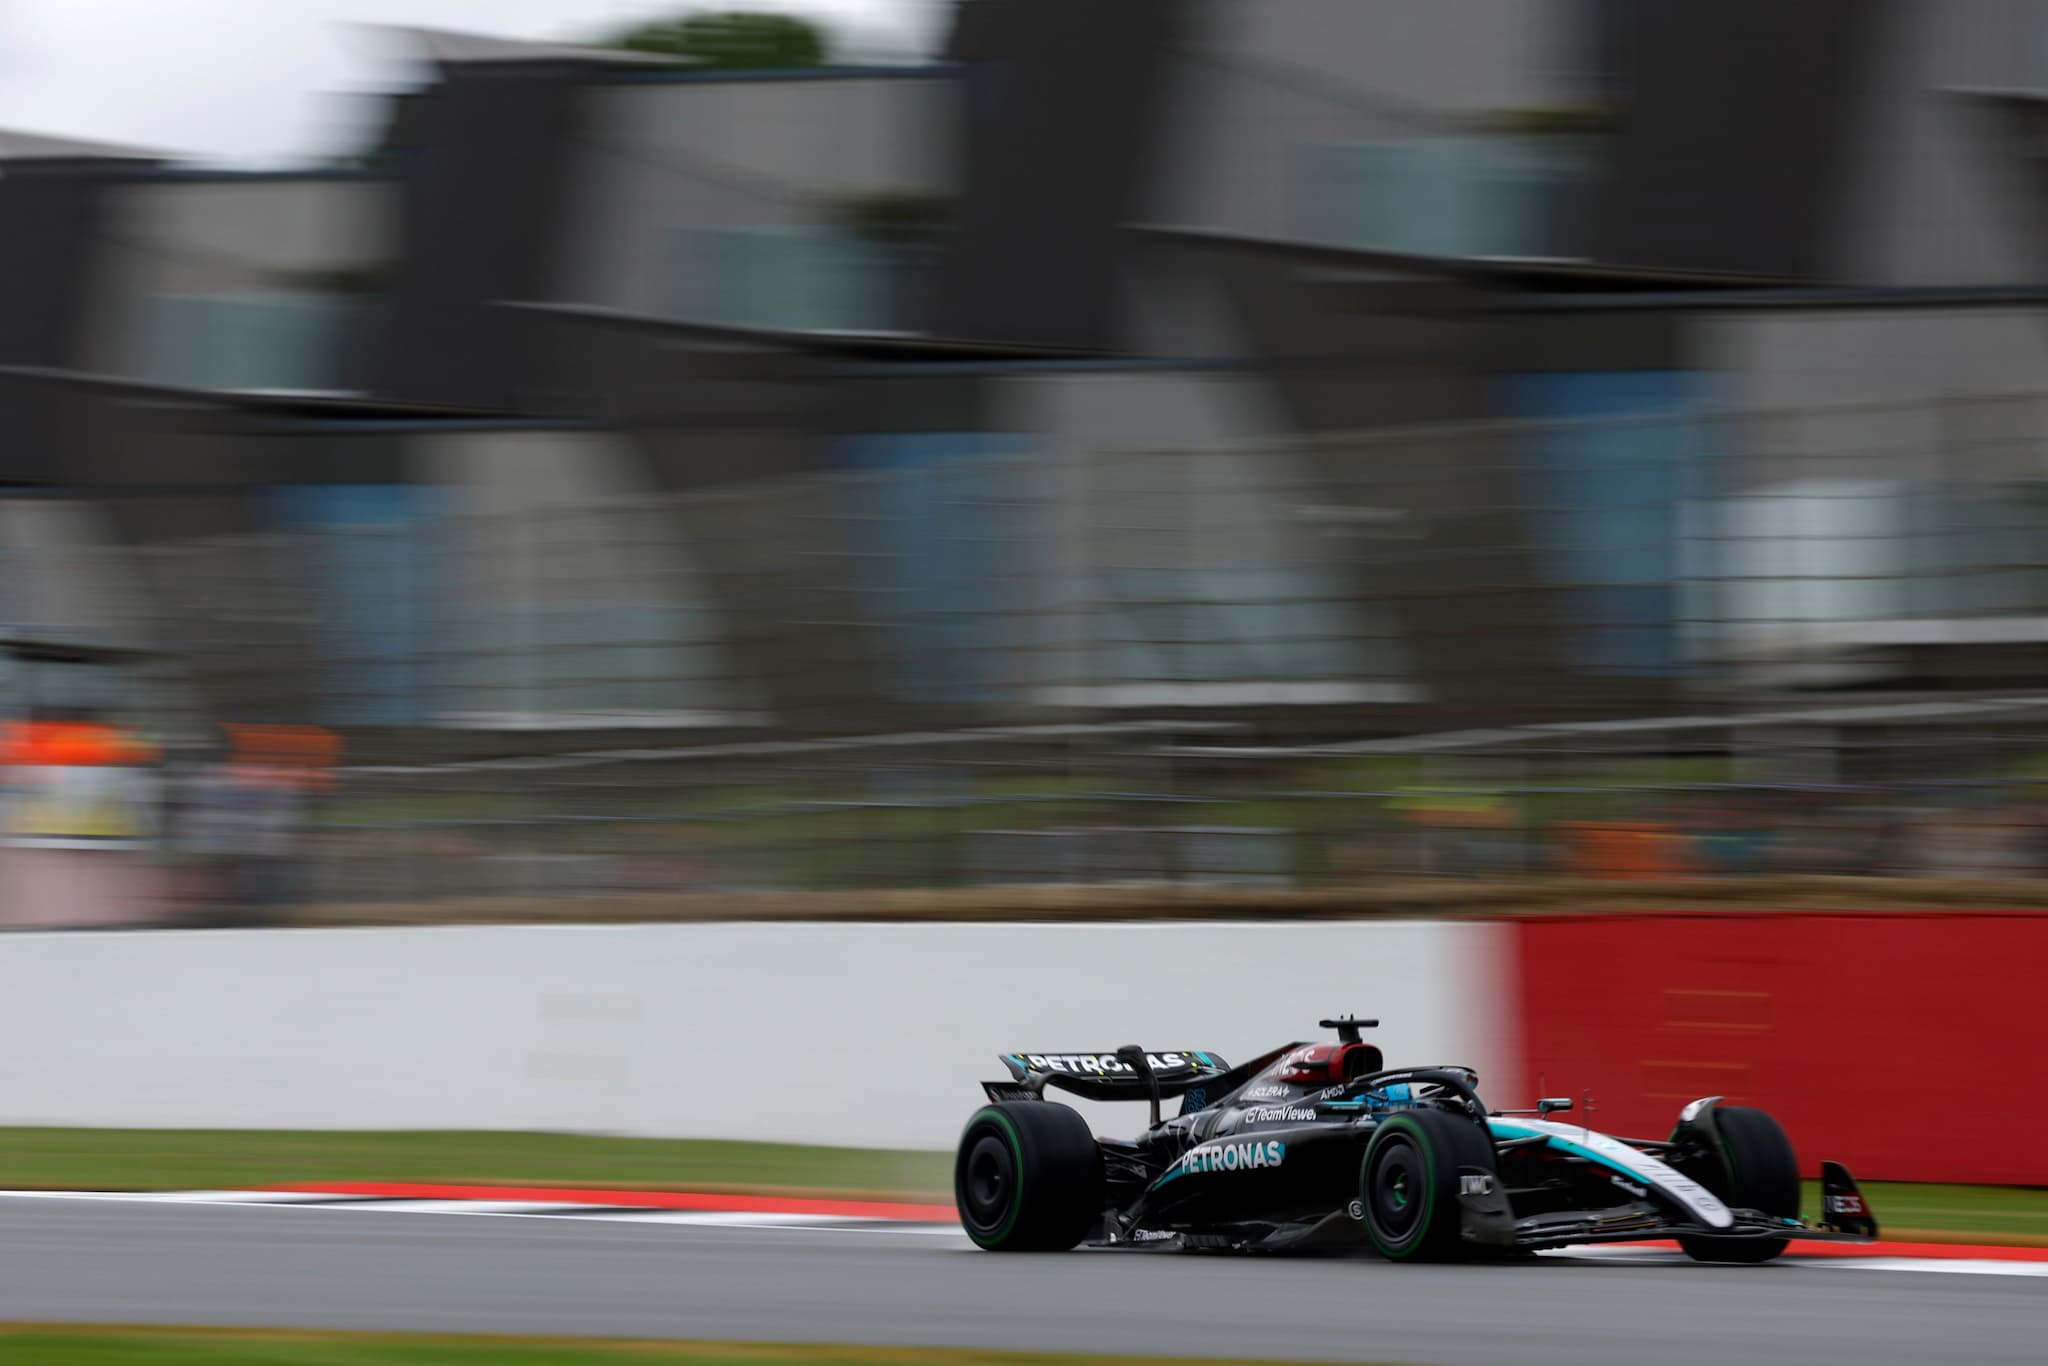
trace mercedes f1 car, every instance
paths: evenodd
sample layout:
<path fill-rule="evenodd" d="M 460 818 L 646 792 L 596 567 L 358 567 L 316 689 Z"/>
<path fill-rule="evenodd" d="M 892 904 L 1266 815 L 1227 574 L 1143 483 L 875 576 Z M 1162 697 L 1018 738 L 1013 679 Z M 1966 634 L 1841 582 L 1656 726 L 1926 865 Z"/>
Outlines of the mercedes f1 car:
<path fill-rule="evenodd" d="M 1853 1178 L 1839 1163 L 1823 1163 L 1823 1216 L 1816 1224 L 1801 1220 L 1799 1171 L 1792 1144 L 1770 1114 L 1708 1097 L 1684 1106 L 1668 1139 L 1623 1139 L 1551 1118 L 1572 1108 L 1570 1099 L 1543 1098 L 1532 1111 L 1491 1110 L 1480 1100 L 1475 1072 L 1455 1065 L 1387 1070 L 1380 1050 L 1360 1035 L 1377 1020 L 1321 1020 L 1338 1042 L 1288 1044 L 1233 1068 L 1211 1052 L 1125 1048 L 1109 1053 L 1003 1054 L 1008 1080 L 982 1083 L 989 1103 L 970 1118 L 957 1149 L 954 1193 L 964 1230 L 984 1250 L 1015 1251 L 1155 1243 L 1219 1250 L 1310 1249 L 1368 1245 L 1390 1261 L 1424 1261 L 1512 1255 L 1587 1243 L 1672 1239 L 1701 1261 L 1755 1263 L 1775 1258 L 1792 1239 L 1873 1240 L 1878 1226 Z M 1079 1111 L 1047 1099 L 1050 1089 L 1094 1100 L 1150 1101 L 1152 1123 L 1134 1140 L 1096 1138 Z M 1162 1100 L 1179 1097 L 1179 1114 L 1161 1120 Z"/>

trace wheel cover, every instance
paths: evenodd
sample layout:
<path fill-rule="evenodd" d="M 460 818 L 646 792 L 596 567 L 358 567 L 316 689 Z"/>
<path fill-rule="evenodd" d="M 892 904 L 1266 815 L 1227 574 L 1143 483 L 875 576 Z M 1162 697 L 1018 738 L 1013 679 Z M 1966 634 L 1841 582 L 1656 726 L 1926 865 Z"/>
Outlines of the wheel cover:
<path fill-rule="evenodd" d="M 1424 1176 L 1420 1155 L 1406 1139 L 1397 1139 L 1388 1143 L 1376 1157 L 1371 1174 L 1369 1201 L 1374 1222 L 1381 1234 L 1391 1242 L 1402 1242 L 1415 1231 L 1422 1210 L 1421 1187 Z"/>
<path fill-rule="evenodd" d="M 962 1194 L 967 1216 L 977 1228 L 991 1230 L 1001 1225 L 1009 1215 L 1016 1188 L 1014 1164 L 1009 1144 L 996 1132 L 986 1132 L 977 1139 L 968 1151 Z"/>

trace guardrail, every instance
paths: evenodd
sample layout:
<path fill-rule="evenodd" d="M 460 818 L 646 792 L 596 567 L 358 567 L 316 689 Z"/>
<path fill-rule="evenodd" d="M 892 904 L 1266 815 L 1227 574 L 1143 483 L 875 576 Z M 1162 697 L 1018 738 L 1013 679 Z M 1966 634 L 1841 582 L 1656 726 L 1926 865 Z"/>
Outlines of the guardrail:
<path fill-rule="evenodd" d="M 0 1033 L 29 1043 L 11 1052 L 0 1091 L 0 1125 L 557 1130 L 946 1149 L 1004 1050 L 1103 1051 L 1131 1042 L 1244 1056 L 1315 1033 L 1313 1019 L 1355 1008 L 1385 1019 L 1374 1039 L 1400 1064 L 1468 1063 L 1494 1105 L 1525 1103 L 1537 1093 L 1593 1097 L 1588 1123 L 1610 1132 L 1659 1138 L 1685 1102 L 1706 1094 L 1771 1110 L 1785 1122 L 1809 1171 L 1823 1158 L 1845 1161 L 1864 1179 L 2048 1184 L 2040 1143 L 2048 1097 L 2036 1083 L 2044 1037 L 2032 987 L 2048 948 L 2048 912 L 1646 914 L 1665 889 L 1648 883 L 1632 909 L 1617 897 L 1611 914 L 1237 923 L 758 924 L 503 926 L 0 936 Z M 1130 1132 L 1142 1109 L 1081 1106 L 1103 1132 Z"/>

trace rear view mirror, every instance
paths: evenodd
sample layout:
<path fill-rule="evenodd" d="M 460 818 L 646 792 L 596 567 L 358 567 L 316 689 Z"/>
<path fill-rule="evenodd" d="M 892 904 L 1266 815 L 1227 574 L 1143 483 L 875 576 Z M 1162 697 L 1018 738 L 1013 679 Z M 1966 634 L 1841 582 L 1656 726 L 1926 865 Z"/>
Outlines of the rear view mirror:
<path fill-rule="evenodd" d="M 1570 1112 L 1575 1104 L 1571 1098 L 1552 1097 L 1550 1098 L 1540 1098 L 1537 1102 L 1537 1113 L 1544 1116 L 1556 1112 Z"/>

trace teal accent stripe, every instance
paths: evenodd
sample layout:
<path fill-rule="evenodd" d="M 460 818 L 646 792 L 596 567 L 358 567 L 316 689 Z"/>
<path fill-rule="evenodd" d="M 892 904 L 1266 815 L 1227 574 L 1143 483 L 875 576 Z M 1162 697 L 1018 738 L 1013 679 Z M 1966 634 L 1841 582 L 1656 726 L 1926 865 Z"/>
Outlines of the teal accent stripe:
<path fill-rule="evenodd" d="M 1490 1132 L 1497 1138 L 1514 1138 L 1543 1137 L 1549 1146 L 1604 1167 L 1640 1184 L 1648 1181 L 1655 1185 L 1655 1181 L 1596 1152 L 1556 1135 L 1549 1135 L 1504 1121 L 1489 1119 Z"/>

